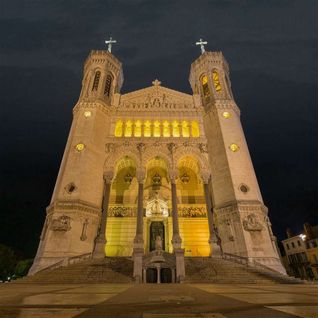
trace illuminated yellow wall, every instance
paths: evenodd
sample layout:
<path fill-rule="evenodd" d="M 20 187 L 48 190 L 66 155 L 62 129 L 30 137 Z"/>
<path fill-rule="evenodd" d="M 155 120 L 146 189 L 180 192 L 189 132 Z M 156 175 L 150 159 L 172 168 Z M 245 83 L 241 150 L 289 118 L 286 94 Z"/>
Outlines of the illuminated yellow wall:
<path fill-rule="evenodd" d="M 182 239 L 182 244 L 185 251 L 185 256 L 209 256 L 210 249 L 208 244 L 209 236 L 208 222 L 207 218 L 180 218 L 179 216 L 179 221 L 180 235 Z"/>
<path fill-rule="evenodd" d="M 134 238 L 136 229 L 136 217 L 107 217 L 106 237 L 107 241 L 106 248 L 106 256 L 132 256 L 133 242 Z"/>
<path fill-rule="evenodd" d="M 121 120 L 116 121 L 115 129 L 114 133 L 115 137 L 168 137 L 200 137 L 200 133 L 199 124 L 196 120 L 190 122 L 186 120 L 181 121 L 175 120 L 171 121 L 165 120 L 157 120 L 153 121 L 149 120 L 142 121 L 139 119 L 134 121 L 129 119 L 125 121 Z"/>

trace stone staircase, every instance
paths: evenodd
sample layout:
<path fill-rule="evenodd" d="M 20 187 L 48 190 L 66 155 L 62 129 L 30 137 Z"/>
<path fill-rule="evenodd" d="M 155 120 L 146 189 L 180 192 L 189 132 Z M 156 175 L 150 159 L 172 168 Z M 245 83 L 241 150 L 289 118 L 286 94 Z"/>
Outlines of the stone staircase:
<path fill-rule="evenodd" d="M 133 262 L 131 258 L 125 257 L 108 257 L 98 260 L 92 260 L 92 259 L 69 265 L 64 267 L 60 267 L 52 269 L 45 269 L 35 274 L 16 281 L 18 283 L 55 283 L 59 284 L 72 283 L 131 283 L 133 280 Z"/>
<path fill-rule="evenodd" d="M 283 275 L 260 266 L 249 266 L 237 263 L 232 260 L 228 260 L 220 258 L 198 257 L 185 257 L 185 265 L 186 275 L 184 283 L 199 283 L 234 284 L 273 284 L 277 283 L 296 284 L 304 284 L 302 280 Z M 133 263 L 132 258 L 126 257 L 108 257 L 98 260 L 86 259 L 79 262 L 58 268 L 54 267 L 42 270 L 34 275 L 17 280 L 16 283 L 46 283 L 64 284 L 81 283 L 133 283 Z"/>
<path fill-rule="evenodd" d="M 251 267 L 237 263 L 233 261 L 217 258 L 199 257 L 193 258 L 185 257 L 185 268 L 186 274 L 185 283 L 209 283 L 232 284 L 273 284 L 277 283 L 286 284 L 304 284 L 302 280 L 287 276 L 281 274 L 258 266 Z"/>

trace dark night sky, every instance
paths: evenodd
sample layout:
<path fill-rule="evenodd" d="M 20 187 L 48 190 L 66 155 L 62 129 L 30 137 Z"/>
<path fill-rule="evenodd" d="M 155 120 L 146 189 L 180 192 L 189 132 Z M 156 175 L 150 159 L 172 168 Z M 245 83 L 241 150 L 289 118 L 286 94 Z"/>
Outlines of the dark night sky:
<path fill-rule="evenodd" d="M 318 92 L 318 4 L 317 0 L 211 0 L 207 1 L 98 0 L 87 1 L 81 0 L 0 0 L 0 105 L 1 109 L 0 188 L 0 243 L 4 243 L 31 257 L 35 254 L 45 214 L 45 208 L 49 203 L 72 119 L 72 110 L 80 93 L 83 62 L 91 49 L 103 49 L 105 39 L 112 35 L 118 42 L 113 52 L 123 63 L 125 79 L 122 93 L 149 86 L 154 78 L 159 78 L 164 86 L 191 93 L 188 77 L 190 65 L 200 54 L 199 48 L 193 43 L 201 37 L 209 42 L 208 50 L 222 50 L 230 64 L 232 85 L 236 101 L 242 112 L 242 121 L 265 203 L 268 207 L 274 230 L 280 239 L 285 238 L 285 227 L 291 227 L 295 232 L 300 231 L 305 220 L 318 225 L 318 170 L 317 166 L 318 160 Z"/>

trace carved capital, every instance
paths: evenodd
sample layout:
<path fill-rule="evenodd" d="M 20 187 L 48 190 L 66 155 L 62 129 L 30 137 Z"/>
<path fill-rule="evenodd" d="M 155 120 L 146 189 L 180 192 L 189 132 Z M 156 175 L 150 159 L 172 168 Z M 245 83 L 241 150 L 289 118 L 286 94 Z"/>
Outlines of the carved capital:
<path fill-rule="evenodd" d="M 201 177 L 203 181 L 204 184 L 208 184 L 210 179 L 211 175 L 210 171 L 206 170 L 202 170 L 201 173 Z"/>
<path fill-rule="evenodd" d="M 113 171 L 105 171 L 103 175 L 103 176 L 105 183 L 111 183 L 113 179 L 114 175 Z"/>
<path fill-rule="evenodd" d="M 176 169 L 169 169 L 169 171 L 168 172 L 171 183 L 176 183 L 176 179 L 177 180 L 179 176 L 178 174 L 178 170 Z"/>
<path fill-rule="evenodd" d="M 144 183 L 146 175 L 146 170 L 142 168 L 138 168 L 136 171 L 136 177 L 138 181 L 138 183 Z"/>

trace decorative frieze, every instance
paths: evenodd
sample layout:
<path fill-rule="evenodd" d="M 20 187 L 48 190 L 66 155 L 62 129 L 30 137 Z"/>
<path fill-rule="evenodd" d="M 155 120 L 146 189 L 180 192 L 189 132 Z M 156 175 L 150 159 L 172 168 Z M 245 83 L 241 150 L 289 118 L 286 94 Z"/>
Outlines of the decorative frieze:
<path fill-rule="evenodd" d="M 207 216 L 205 207 L 179 207 L 178 210 L 178 215 L 181 217 L 189 218 L 198 217 L 205 217 Z"/>
<path fill-rule="evenodd" d="M 135 207 L 114 206 L 113 206 L 108 207 L 108 211 L 107 215 L 110 217 L 135 217 L 137 214 L 137 208 Z"/>

